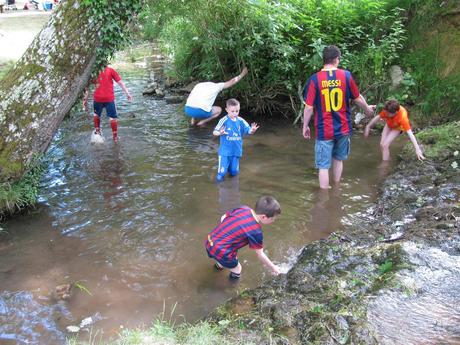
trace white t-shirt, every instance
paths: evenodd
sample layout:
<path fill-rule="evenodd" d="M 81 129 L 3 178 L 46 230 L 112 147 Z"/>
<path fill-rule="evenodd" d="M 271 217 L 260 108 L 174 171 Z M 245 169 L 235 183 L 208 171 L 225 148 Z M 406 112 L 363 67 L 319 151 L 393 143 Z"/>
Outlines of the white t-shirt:
<path fill-rule="evenodd" d="M 186 102 L 186 106 L 195 108 L 199 108 L 207 112 L 211 111 L 212 107 L 217 96 L 219 92 L 223 90 L 224 84 L 223 82 L 219 83 L 209 82 L 204 82 L 196 84 L 192 90 Z"/>

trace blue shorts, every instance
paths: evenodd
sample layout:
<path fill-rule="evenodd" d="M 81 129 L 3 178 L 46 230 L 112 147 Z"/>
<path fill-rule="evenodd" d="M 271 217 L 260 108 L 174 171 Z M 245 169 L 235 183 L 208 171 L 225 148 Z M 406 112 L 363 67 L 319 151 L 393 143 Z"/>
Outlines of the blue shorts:
<path fill-rule="evenodd" d="M 234 156 L 222 156 L 218 156 L 219 161 L 218 166 L 217 181 L 223 181 L 223 180 L 228 171 L 229 172 L 231 176 L 235 176 L 239 174 L 239 165 L 240 157 Z"/>
<path fill-rule="evenodd" d="M 346 136 L 342 136 L 342 137 L 330 140 L 316 140 L 315 145 L 315 164 L 317 169 L 328 169 L 331 167 L 332 159 L 333 158 L 337 160 L 342 161 L 347 159 L 350 152 L 350 135 Z"/>
<path fill-rule="evenodd" d="M 231 269 L 237 267 L 239 262 L 238 261 L 237 257 L 236 257 L 232 259 L 225 259 L 227 258 L 218 259 L 210 255 L 209 251 L 207 250 L 208 257 L 209 257 L 213 259 L 219 263 L 219 264 L 228 269 Z"/>
<path fill-rule="evenodd" d="M 117 117 L 117 113 L 116 109 L 115 102 L 98 102 L 94 101 L 93 105 L 94 109 L 94 113 L 98 115 L 100 117 L 104 108 L 106 109 L 106 113 L 108 117 L 116 119 Z"/>
<path fill-rule="evenodd" d="M 191 117 L 201 119 L 209 118 L 210 117 L 212 113 L 212 109 L 208 112 L 204 111 L 203 109 L 186 106 L 185 105 L 184 110 L 185 114 Z"/>

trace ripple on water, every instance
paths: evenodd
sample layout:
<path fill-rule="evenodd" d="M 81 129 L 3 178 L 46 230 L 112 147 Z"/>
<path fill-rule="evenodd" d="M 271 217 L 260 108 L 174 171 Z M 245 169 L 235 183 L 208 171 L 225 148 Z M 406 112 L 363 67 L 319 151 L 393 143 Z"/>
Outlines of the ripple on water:
<path fill-rule="evenodd" d="M 386 291 L 371 303 L 368 310 L 368 315 L 371 325 L 374 329 L 379 343 L 384 344 L 460 344 L 460 288 L 460 257 L 450 255 L 436 248 L 428 248 L 408 242 L 403 247 L 410 257 L 410 261 L 416 268 L 402 271 L 398 274 L 398 278 L 407 290 L 405 295 L 398 291 Z"/>
<path fill-rule="evenodd" d="M 52 306 L 44 306 L 35 301 L 31 292 L 9 292 L 7 291 L 0 293 L 0 343 L 10 344 L 61 344 L 65 343 L 65 336 L 59 329 L 55 320 L 64 315 L 70 320 L 71 316 L 69 312 L 64 306 L 59 304 Z"/>

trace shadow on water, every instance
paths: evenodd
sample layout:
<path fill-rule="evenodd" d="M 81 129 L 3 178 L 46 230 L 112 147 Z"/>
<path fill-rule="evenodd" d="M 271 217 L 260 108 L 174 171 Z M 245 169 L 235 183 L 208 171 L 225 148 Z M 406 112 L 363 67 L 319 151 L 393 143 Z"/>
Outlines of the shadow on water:
<path fill-rule="evenodd" d="M 344 216 L 362 209 L 374 200 L 379 181 L 378 168 L 380 161 L 377 136 L 365 142 L 357 135 L 353 138 L 351 159 L 345 165 L 344 180 L 340 188 L 323 193 L 318 191 L 316 171 L 313 167 L 313 143 L 303 140 L 299 128 L 277 122 L 263 124 L 256 135 L 245 138 L 240 177 L 226 179 L 222 184 L 215 184 L 218 142 L 212 135 L 212 124 L 204 128 L 189 128 L 189 122 L 182 112 L 182 106 L 141 96 L 144 80 L 126 78 L 125 82 L 134 96 L 134 103 L 126 103 L 120 90 L 116 90 L 119 119 L 119 145 L 112 143 L 107 117 L 103 117 L 102 125 L 107 141 L 102 145 L 90 145 L 91 123 L 89 115 L 75 114 L 61 126 L 48 153 L 48 170 L 43 179 L 39 206 L 37 210 L 9 221 L 4 226 L 10 235 L 0 242 L 0 306 L 8 305 L 7 316 L 0 314 L 1 321 L 25 315 L 22 322 L 0 322 L 0 335 L 22 337 L 32 343 L 47 343 L 28 334 L 26 328 L 35 329 L 33 318 L 21 313 L 21 303 L 11 303 L 11 295 L 22 293 L 49 312 L 55 339 L 61 339 L 66 326 L 78 324 L 85 318 L 97 314 L 102 316 L 93 327 L 103 330 L 105 336 L 113 336 L 123 327 L 133 327 L 150 323 L 155 316 L 177 303 L 176 315 L 179 320 L 193 321 L 204 316 L 239 290 L 258 286 L 271 276 L 258 261 L 254 253 L 246 248 L 240 251 L 239 257 L 244 269 L 241 280 L 236 286 L 229 283 L 226 272 L 214 272 L 203 248 L 203 242 L 208 232 L 216 226 L 223 212 L 242 204 L 252 207 L 259 196 L 265 194 L 274 195 L 280 201 L 282 213 L 275 223 L 264 228 L 264 243 L 268 255 L 286 271 L 293 263 L 297 254 L 304 244 L 341 230 Z M 56 285 L 81 281 L 90 293 L 75 288 L 69 301 L 58 301 L 52 297 Z"/>

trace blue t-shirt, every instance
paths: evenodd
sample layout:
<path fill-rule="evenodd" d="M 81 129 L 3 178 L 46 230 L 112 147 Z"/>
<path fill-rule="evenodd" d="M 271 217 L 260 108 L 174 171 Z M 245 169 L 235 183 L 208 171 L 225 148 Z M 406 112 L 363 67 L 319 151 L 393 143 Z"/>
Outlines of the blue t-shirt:
<path fill-rule="evenodd" d="M 228 115 L 221 118 L 214 130 L 219 131 L 224 125 L 226 134 L 220 135 L 220 144 L 218 152 L 218 155 L 223 156 L 232 156 L 241 157 L 243 149 L 243 141 L 242 139 L 244 135 L 248 135 L 250 131 L 250 127 L 248 123 L 241 117 L 237 117 L 235 121 L 231 119 Z"/>

